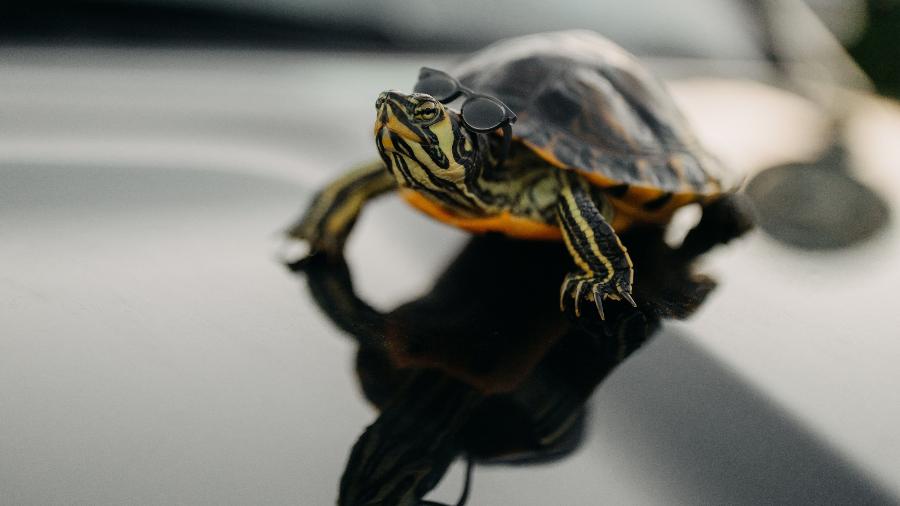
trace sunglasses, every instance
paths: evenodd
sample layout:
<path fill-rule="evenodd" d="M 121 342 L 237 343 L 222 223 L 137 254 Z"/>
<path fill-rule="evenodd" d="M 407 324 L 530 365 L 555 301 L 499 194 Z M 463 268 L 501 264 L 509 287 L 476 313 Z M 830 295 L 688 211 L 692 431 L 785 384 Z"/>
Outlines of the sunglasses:
<path fill-rule="evenodd" d="M 477 133 L 489 133 L 501 127 L 503 133 L 503 149 L 496 165 L 498 169 L 508 154 L 511 141 L 511 124 L 515 122 L 517 118 L 514 112 L 497 98 L 477 93 L 465 87 L 456 79 L 443 71 L 422 67 L 420 71 L 419 78 L 414 88 L 414 92 L 428 94 L 438 101 L 444 104 L 451 102 L 463 94 L 466 98 L 460 109 L 461 122 L 467 130 Z"/>

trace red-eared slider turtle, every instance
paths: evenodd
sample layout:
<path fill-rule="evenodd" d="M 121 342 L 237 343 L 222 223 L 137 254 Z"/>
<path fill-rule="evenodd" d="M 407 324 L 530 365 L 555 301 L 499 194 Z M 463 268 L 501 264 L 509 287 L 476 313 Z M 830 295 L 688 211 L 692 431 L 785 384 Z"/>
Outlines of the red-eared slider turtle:
<path fill-rule="evenodd" d="M 574 298 L 576 315 L 582 295 L 594 302 L 602 319 L 604 298 L 632 303 L 633 265 L 617 233 L 635 224 L 667 224 L 676 208 L 695 202 L 709 208 L 731 189 L 718 162 L 700 147 L 664 87 L 626 51 L 596 34 L 584 30 L 533 35 L 501 41 L 472 55 L 449 73 L 423 67 L 413 94 L 390 90 L 379 94 L 374 134 L 381 160 L 358 168 L 321 191 L 303 217 L 287 232 L 290 237 L 308 241 L 311 251 L 338 255 L 364 203 L 376 196 L 396 188 L 410 204 L 434 218 L 473 232 L 498 232 L 519 238 L 563 240 L 579 269 L 562 280 L 559 306 Z M 462 102 L 458 110 L 445 105 L 458 100 Z"/>

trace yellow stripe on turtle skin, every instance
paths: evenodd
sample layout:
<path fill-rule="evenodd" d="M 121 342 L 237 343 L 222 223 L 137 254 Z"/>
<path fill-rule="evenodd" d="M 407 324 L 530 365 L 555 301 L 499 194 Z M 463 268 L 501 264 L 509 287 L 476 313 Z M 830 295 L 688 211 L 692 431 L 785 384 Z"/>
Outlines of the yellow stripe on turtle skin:
<path fill-rule="evenodd" d="M 384 124 L 387 128 L 387 129 L 396 133 L 405 139 L 415 143 L 421 143 L 424 141 L 421 136 L 416 133 L 405 124 L 394 114 L 390 114 L 388 117 L 388 121 Z"/>
<path fill-rule="evenodd" d="M 348 228 L 348 224 L 352 223 L 358 216 L 365 203 L 373 196 L 395 185 L 395 181 L 392 175 L 390 180 L 377 180 L 369 181 L 357 188 L 353 188 L 349 194 L 345 196 L 344 201 L 329 214 L 325 227 L 326 232 L 330 234 L 339 235 L 343 233 Z"/>
<path fill-rule="evenodd" d="M 560 189 L 560 194 L 567 208 L 590 249 L 590 253 L 603 265 L 606 270 L 606 275 L 602 282 L 608 282 L 614 274 L 615 270 L 612 264 L 607 257 L 602 254 L 593 230 L 582 215 L 569 185 L 565 182 Z M 571 247 L 571 241 L 566 242 L 574 256 L 578 256 L 582 253 Z M 590 268 L 579 265 L 586 273 L 593 275 L 594 274 Z"/>
<path fill-rule="evenodd" d="M 632 261 L 629 254 L 628 255 L 627 249 L 621 241 L 618 235 L 614 233 L 613 236 L 618 246 L 624 255 L 626 261 L 628 266 L 629 274 L 629 286 L 633 286 L 634 268 Z"/>
<path fill-rule="evenodd" d="M 390 136 L 389 130 L 382 125 L 384 124 L 380 123 L 376 123 L 376 132 L 375 130 L 376 138 L 380 139 L 383 148 L 387 151 L 396 151 L 393 141 Z"/>
<path fill-rule="evenodd" d="M 595 274 L 592 270 L 587 262 L 581 257 L 579 250 L 576 249 L 568 233 L 563 232 L 562 236 L 563 240 L 575 263 L 585 273 L 592 276 Z M 565 290 L 565 285 L 563 289 Z"/>
<path fill-rule="evenodd" d="M 563 234 L 558 226 L 552 225 L 513 215 L 507 212 L 484 218 L 463 217 L 454 214 L 416 191 L 404 188 L 400 190 L 401 197 L 410 205 L 437 220 L 474 233 L 499 232 L 514 238 L 546 240 L 558 240 L 562 238 Z"/>
<path fill-rule="evenodd" d="M 356 183 L 360 178 L 369 173 L 376 167 L 385 167 L 380 161 L 364 165 L 347 173 L 331 183 L 315 196 L 312 205 L 306 212 L 304 218 L 304 222 L 312 225 L 317 226 L 325 221 L 330 210 L 334 204 L 338 194 L 346 188 Z"/>
<path fill-rule="evenodd" d="M 380 160 L 365 164 L 351 171 L 329 185 L 316 196 L 312 205 L 302 219 L 301 224 L 288 231 L 288 235 L 309 239 L 318 235 L 313 229 L 320 229 L 327 236 L 339 236 L 346 233 L 349 225 L 358 215 L 363 205 L 370 199 L 395 187 L 396 183 L 394 178 L 386 169 L 383 162 Z"/>

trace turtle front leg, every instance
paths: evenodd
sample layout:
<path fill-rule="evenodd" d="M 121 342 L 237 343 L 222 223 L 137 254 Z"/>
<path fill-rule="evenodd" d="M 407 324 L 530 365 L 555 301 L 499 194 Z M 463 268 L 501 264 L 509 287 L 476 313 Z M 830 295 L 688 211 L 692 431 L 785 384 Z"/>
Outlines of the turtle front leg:
<path fill-rule="evenodd" d="M 581 271 L 567 275 L 560 289 L 560 308 L 565 311 L 566 298 L 573 298 L 576 316 L 580 316 L 580 304 L 582 295 L 593 301 L 601 319 L 605 319 L 602 299 L 624 300 L 635 306 L 631 293 L 633 278 L 632 263 L 626 250 L 607 220 L 612 218 L 612 208 L 602 195 L 595 195 L 589 183 L 576 173 L 569 171 L 559 171 L 560 190 L 557 205 L 557 216 L 567 248 Z M 606 218 L 601 209 L 606 211 Z"/>
<path fill-rule="evenodd" d="M 303 241 L 308 249 L 305 253 L 307 258 L 319 253 L 323 253 L 329 256 L 342 256 L 344 245 L 364 205 L 374 198 L 389 191 L 396 189 L 396 180 L 386 168 L 382 160 L 358 167 L 330 184 L 314 196 L 311 204 L 298 220 L 286 230 L 285 234 L 290 242 Z M 289 263 L 303 260 L 302 255 L 289 255 L 298 258 L 285 258 Z"/>

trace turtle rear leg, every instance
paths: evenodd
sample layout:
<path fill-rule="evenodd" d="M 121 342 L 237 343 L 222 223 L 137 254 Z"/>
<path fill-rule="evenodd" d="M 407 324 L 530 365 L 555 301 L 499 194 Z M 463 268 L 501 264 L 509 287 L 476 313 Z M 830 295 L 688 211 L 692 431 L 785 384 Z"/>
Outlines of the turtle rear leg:
<path fill-rule="evenodd" d="M 687 259 L 695 257 L 705 253 L 718 244 L 724 244 L 735 238 L 739 237 L 752 228 L 753 224 L 752 214 L 749 201 L 743 194 L 730 194 L 721 197 L 703 207 L 703 213 L 700 221 L 694 228 L 689 231 L 681 245 L 677 250 L 678 255 Z"/>
<path fill-rule="evenodd" d="M 332 256 L 341 256 L 344 245 L 365 204 L 374 198 L 396 188 L 396 180 L 389 172 L 382 161 L 378 160 L 358 167 L 330 184 L 314 196 L 311 204 L 296 222 L 284 232 L 289 242 L 305 242 L 307 257 L 320 253 Z M 303 255 L 286 255 L 299 258 L 284 258 L 289 262 L 301 261 Z"/>
<path fill-rule="evenodd" d="M 560 291 L 560 306 L 563 311 L 567 299 L 573 299 L 576 316 L 580 316 L 580 304 L 582 296 L 593 301 L 600 316 L 604 318 L 602 299 L 623 300 L 635 305 L 631 295 L 633 279 L 633 266 L 626 249 L 606 219 L 612 219 L 612 208 L 603 196 L 591 190 L 591 185 L 580 176 L 570 171 L 559 171 L 560 190 L 557 206 L 557 218 L 567 247 L 580 271 L 566 276 Z"/>

